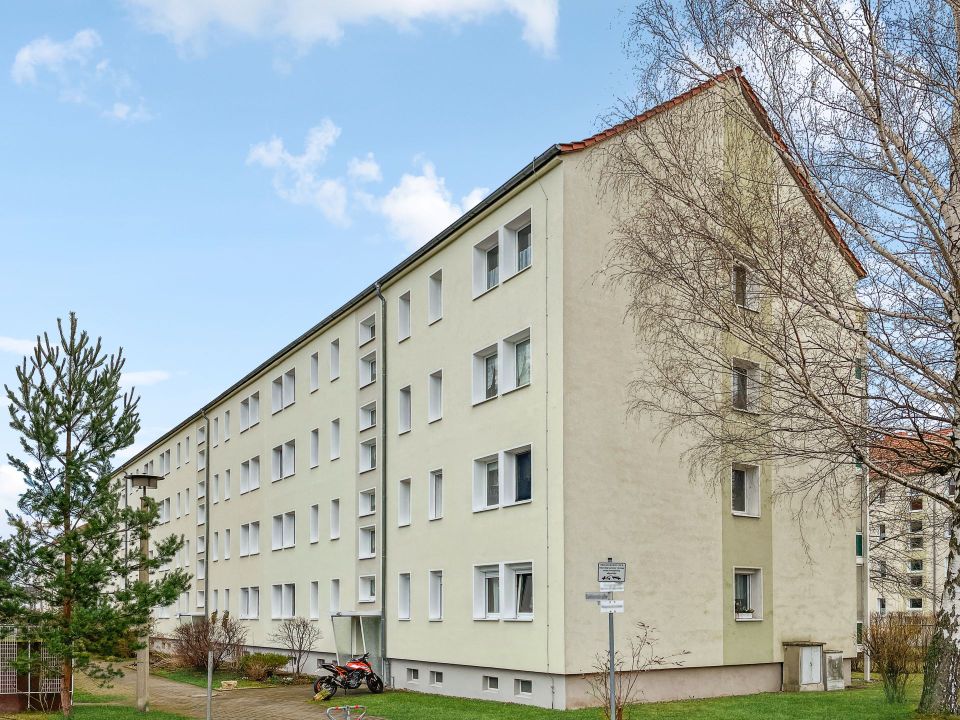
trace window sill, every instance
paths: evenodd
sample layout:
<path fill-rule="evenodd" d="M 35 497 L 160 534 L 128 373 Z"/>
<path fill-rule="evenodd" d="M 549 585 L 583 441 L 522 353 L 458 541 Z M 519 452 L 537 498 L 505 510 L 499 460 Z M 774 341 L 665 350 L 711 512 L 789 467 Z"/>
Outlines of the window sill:
<path fill-rule="evenodd" d="M 407 335 L 401 338 L 398 338 L 398 342 L 397 340 L 398 345 L 401 344 L 412 337 L 411 336 L 410 334 Z"/>
<path fill-rule="evenodd" d="M 499 287 L 500 282 L 499 282 L 493 286 L 487 288 L 479 293 L 474 295 L 473 300 L 476 300 L 488 294 Z"/>
<path fill-rule="evenodd" d="M 362 348 L 376 340 L 376 336 L 375 335 L 371 337 L 364 340 L 357 345 L 358 349 Z"/>
<path fill-rule="evenodd" d="M 402 436 L 408 434 L 412 431 L 412 428 L 407 428 L 407 429 L 399 431 L 397 436 Z"/>
<path fill-rule="evenodd" d="M 759 618 L 752 617 L 748 618 L 735 618 L 736 623 L 737 622 L 760 622 L 764 619 L 763 618 Z"/>
<path fill-rule="evenodd" d="M 758 519 L 760 518 L 760 514 L 758 513 L 755 514 L 747 512 L 735 511 L 731 511 L 731 514 L 735 517 Z"/>
<path fill-rule="evenodd" d="M 358 518 L 362 518 L 367 517 L 374 515 L 375 515 L 376 511 L 372 510 L 367 512 L 358 513 Z"/>
<path fill-rule="evenodd" d="M 377 555 L 359 555 L 357 560 L 360 560 L 375 559 Z"/>
<path fill-rule="evenodd" d="M 428 621 L 434 623 L 438 623 L 443 621 L 442 617 L 438 618 L 429 618 Z"/>
<path fill-rule="evenodd" d="M 376 427 L 376 424 L 371 424 L 373 425 L 368 425 L 361 427 L 358 428 L 358 432 L 361 433 L 374 428 Z"/>
<path fill-rule="evenodd" d="M 412 619 L 409 617 L 399 617 L 396 619 L 400 622 L 408 622 Z M 415 681 L 409 681 L 410 683 L 414 684 L 417 682 Z"/>
<path fill-rule="evenodd" d="M 443 319 L 442 315 L 438 317 L 428 321 L 427 325 L 428 327 L 433 325 L 439 322 Z"/>
<path fill-rule="evenodd" d="M 731 407 L 731 410 L 734 412 L 746 415 L 759 416 L 759 411 L 752 409 L 747 408 L 743 408 Z"/>
<path fill-rule="evenodd" d="M 339 379 L 340 376 L 338 375 L 334 377 L 332 377 L 328 380 L 331 382 L 334 382 Z"/>
<path fill-rule="evenodd" d="M 374 471 L 378 468 L 374 467 L 370 467 L 370 468 L 361 469 L 358 474 L 362 475 Z"/>
<path fill-rule="evenodd" d="M 330 456 L 330 461 L 332 461 L 339 460 L 341 456 L 339 455 L 331 457 Z"/>
<path fill-rule="evenodd" d="M 376 602 L 376 598 L 361 598 L 356 602 L 361 603 L 374 603 Z"/>
<path fill-rule="evenodd" d="M 531 383 L 527 381 L 527 383 L 502 391 L 501 395 L 505 396 L 520 390 L 530 387 Z"/>
<path fill-rule="evenodd" d="M 442 514 L 441 516 L 431 517 L 428 518 L 428 521 L 432 521 L 430 522 L 437 521 L 443 519 L 443 518 Z"/>
<path fill-rule="evenodd" d="M 398 528 L 410 527 L 411 523 L 408 521 L 402 523 L 398 523 Z"/>
<path fill-rule="evenodd" d="M 522 500 L 502 504 L 502 507 L 506 508 L 531 504 L 532 502 L 532 498 L 528 499 Z"/>
<path fill-rule="evenodd" d="M 520 623 L 531 622 L 535 619 L 531 615 L 531 617 L 504 618 L 502 618 L 504 622 L 518 622 Z"/>
<path fill-rule="evenodd" d="M 330 537 L 329 540 L 332 541 L 336 541 L 340 539 L 340 536 L 335 536 L 337 537 Z"/>
<path fill-rule="evenodd" d="M 532 263 L 525 267 L 514 272 L 501 281 L 501 285 L 516 277 L 532 269 Z"/>
<path fill-rule="evenodd" d="M 428 425 L 438 422 L 442 420 L 442 416 L 438 416 L 440 417 L 432 418 L 428 418 Z"/>
<path fill-rule="evenodd" d="M 473 401 L 473 408 L 478 406 L 492 401 L 497 399 L 500 395 L 495 395 L 489 398 L 485 398 L 478 400 Z"/>
<path fill-rule="evenodd" d="M 488 506 L 478 507 L 473 508 L 473 512 L 474 514 L 486 512 L 499 509 L 501 505 L 492 505 Z"/>
<path fill-rule="evenodd" d="M 364 382 L 365 383 L 360 384 L 358 389 L 362 389 L 367 387 L 376 383 L 376 379 L 375 379 Z"/>
<path fill-rule="evenodd" d="M 501 619 L 498 617 L 474 617 L 473 620 L 477 622 L 497 622 Z"/>
<path fill-rule="evenodd" d="M 759 315 L 759 308 L 753 308 L 743 304 L 739 303 L 735 303 L 738 308 L 742 310 L 748 311 Z"/>

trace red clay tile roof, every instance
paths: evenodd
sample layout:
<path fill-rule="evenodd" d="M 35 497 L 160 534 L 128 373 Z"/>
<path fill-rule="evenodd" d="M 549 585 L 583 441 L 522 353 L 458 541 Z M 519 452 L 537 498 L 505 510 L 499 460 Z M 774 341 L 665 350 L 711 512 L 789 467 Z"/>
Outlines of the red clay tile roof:
<path fill-rule="evenodd" d="M 952 448 L 949 427 L 939 430 L 920 433 L 910 432 L 901 432 L 883 437 L 871 451 L 871 459 L 890 472 L 895 472 L 901 475 L 919 475 L 931 472 L 941 472 L 948 463 Z"/>
<path fill-rule="evenodd" d="M 828 232 L 848 262 L 860 278 L 866 277 L 866 271 L 842 237 L 838 229 L 815 193 L 804 169 L 792 159 L 788 148 L 739 66 L 715 76 L 677 96 L 640 114 L 582 140 L 557 144 L 561 154 L 582 150 L 639 125 L 649 119 L 686 101 L 719 84 L 731 80 L 736 80 L 758 120 L 784 154 L 788 168 Z"/>

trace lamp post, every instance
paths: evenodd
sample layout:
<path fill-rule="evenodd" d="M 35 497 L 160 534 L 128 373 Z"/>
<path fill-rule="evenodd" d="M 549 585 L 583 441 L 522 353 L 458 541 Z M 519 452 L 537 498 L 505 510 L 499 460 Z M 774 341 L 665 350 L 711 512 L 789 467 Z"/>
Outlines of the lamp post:
<path fill-rule="evenodd" d="M 148 680 L 149 676 L 149 630 L 146 637 L 141 638 L 142 647 L 137 651 L 137 709 L 141 712 L 147 712 L 149 708 Z M 128 474 L 126 477 L 134 488 L 142 488 L 141 503 L 141 510 L 146 510 L 147 504 L 147 489 L 157 489 L 161 476 L 146 474 Z M 140 543 L 139 581 L 144 584 L 149 583 L 149 572 L 147 566 L 147 562 L 149 555 L 149 527 L 141 528 Z"/>

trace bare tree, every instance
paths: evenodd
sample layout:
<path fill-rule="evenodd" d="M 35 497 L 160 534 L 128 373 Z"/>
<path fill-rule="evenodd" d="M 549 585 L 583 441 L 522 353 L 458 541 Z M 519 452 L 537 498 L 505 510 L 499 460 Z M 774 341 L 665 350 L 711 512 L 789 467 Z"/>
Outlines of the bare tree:
<path fill-rule="evenodd" d="M 246 630 L 244 624 L 231 616 L 229 612 L 220 615 L 214 611 L 209 618 L 197 618 L 195 622 L 178 625 L 174 631 L 174 644 L 175 652 L 180 661 L 193 668 L 206 670 L 210 651 L 212 651 L 212 661 L 214 673 L 228 662 L 239 663 L 243 655 L 243 649 L 246 642 Z"/>
<path fill-rule="evenodd" d="M 781 0 L 642 0 L 631 17 L 630 47 L 636 56 L 639 93 L 616 113 L 628 123 L 600 147 L 603 191 L 613 197 L 617 228 L 607 271 L 633 297 L 629 312 L 650 363 L 631 397 L 636 410 L 661 412 L 667 430 L 698 438 L 691 460 L 719 480 L 729 479 L 731 461 L 778 464 L 776 492 L 797 503 L 797 514 L 843 511 L 857 502 L 864 473 L 937 504 L 950 529 L 947 568 L 927 664 L 920 710 L 955 713 L 960 709 L 960 503 L 955 493 L 960 464 L 960 8 L 955 2 Z M 878 463 L 874 450 L 900 438 L 903 456 L 919 467 L 938 467 L 953 479 L 950 490 L 892 462 Z M 658 103 L 703 82 L 693 101 L 673 104 L 647 122 L 630 121 L 639 107 Z"/>
<path fill-rule="evenodd" d="M 616 720 L 622 720 L 625 706 L 641 701 L 642 693 L 640 683 L 643 673 L 653 670 L 671 667 L 679 667 L 683 665 L 682 658 L 690 652 L 683 651 L 670 655 L 659 655 L 654 651 L 659 638 L 654 628 L 640 621 L 635 624 L 635 634 L 631 637 L 628 653 L 616 651 L 614 659 Z M 598 653 L 594 665 L 594 672 L 584 676 L 588 684 L 590 694 L 604 709 L 604 716 L 609 720 L 609 686 L 610 668 L 609 653 Z"/>
<path fill-rule="evenodd" d="M 318 624 L 303 617 L 299 616 L 282 621 L 275 632 L 270 636 L 271 640 L 277 643 L 291 654 L 291 660 L 293 661 L 295 678 L 299 678 L 303 670 L 304 663 L 316 644 L 323 636 Z"/>

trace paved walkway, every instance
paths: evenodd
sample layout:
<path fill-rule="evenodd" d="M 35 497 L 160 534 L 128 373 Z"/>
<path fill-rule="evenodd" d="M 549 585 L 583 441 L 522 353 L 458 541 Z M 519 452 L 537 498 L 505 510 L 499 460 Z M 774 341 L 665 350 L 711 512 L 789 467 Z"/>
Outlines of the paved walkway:
<path fill-rule="evenodd" d="M 325 708 L 319 704 L 311 702 L 312 689 L 307 685 L 214 692 L 212 703 L 212 717 L 218 720 L 239 720 L 248 718 L 258 720 L 326 720 Z M 205 718 L 206 696 L 205 689 L 152 675 L 150 681 L 150 708 L 172 712 L 195 718 Z M 124 677 L 115 681 L 113 688 L 99 689 L 94 682 L 82 676 L 77 678 L 77 685 L 93 693 L 122 695 L 129 700 L 123 704 L 134 704 L 136 692 L 136 673 L 126 667 Z M 343 704 L 363 703 L 362 695 L 352 695 L 342 700 Z M 380 720 L 369 716 L 371 720 Z"/>

